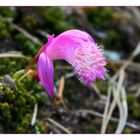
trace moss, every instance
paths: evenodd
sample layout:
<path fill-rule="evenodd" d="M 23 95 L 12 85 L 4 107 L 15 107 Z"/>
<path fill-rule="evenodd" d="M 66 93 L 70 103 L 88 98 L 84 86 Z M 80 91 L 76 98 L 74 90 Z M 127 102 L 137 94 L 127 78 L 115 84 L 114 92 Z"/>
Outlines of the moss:
<path fill-rule="evenodd" d="M 25 37 L 23 34 L 19 33 L 16 35 L 15 36 L 16 41 L 18 41 L 19 45 L 18 43 L 17 48 L 18 50 L 23 52 L 24 54 L 33 56 L 37 53 L 41 46 L 35 45 L 34 45 L 32 41 Z M 22 47 L 21 45 L 22 43 Z"/>
<path fill-rule="evenodd" d="M 33 132 L 34 129 L 30 125 L 33 113 L 34 106 L 35 102 L 36 104 L 38 99 L 37 97 L 29 93 L 24 86 L 25 82 L 24 80 L 24 83 L 18 83 L 16 87 L 17 88 L 9 88 L 4 82 L 0 88 L 0 89 L 3 94 L 1 94 L 0 99 L 0 120 L 4 129 L 5 133 L 29 133 Z M 37 126 L 41 132 L 45 131 L 45 127 L 43 122 L 41 120 L 37 120 L 38 123 L 34 125 Z M 35 131 L 34 133 L 36 133 Z"/>
<path fill-rule="evenodd" d="M 96 82 L 96 84 L 99 89 L 101 93 L 107 95 L 108 86 L 105 82 L 100 80 L 101 79 L 97 79 Z"/>
<path fill-rule="evenodd" d="M 37 27 L 37 21 L 35 16 L 31 15 L 25 15 L 27 16 L 23 17 L 23 25 L 24 25 L 29 29 L 33 29 L 33 28 Z"/>
<path fill-rule="evenodd" d="M 92 126 L 88 128 L 88 132 L 91 133 L 96 133 L 97 132 L 97 128 Z"/>
<path fill-rule="evenodd" d="M 136 98 L 133 94 L 129 93 L 127 97 L 128 104 L 133 104 L 136 100 Z"/>
<path fill-rule="evenodd" d="M 139 105 L 136 101 L 135 103 L 131 104 L 130 109 L 132 112 L 132 116 L 138 119 L 140 119 L 140 112 L 138 111 L 140 107 L 140 103 Z"/>
<path fill-rule="evenodd" d="M 11 121 L 12 115 L 11 117 L 10 106 L 7 102 L 2 102 L 4 103 L 0 103 L 0 113 L 3 118 L 4 121 L 6 121 L 6 123 Z"/>
<path fill-rule="evenodd" d="M 73 28 L 73 26 L 69 24 L 64 21 L 61 21 L 57 23 L 57 26 L 55 26 L 55 30 L 58 32 L 64 32 L 65 31 Z"/>
<path fill-rule="evenodd" d="M 46 101 L 45 98 L 41 98 L 43 97 L 39 94 L 35 94 L 36 99 L 38 104 L 43 105 L 44 105 Z"/>
<path fill-rule="evenodd" d="M 41 12 L 45 23 L 46 24 L 45 27 L 50 34 L 51 34 L 55 33 L 56 35 L 59 34 L 59 33 L 69 29 L 75 28 L 75 25 L 71 23 L 74 23 L 72 22 L 68 22 L 71 20 L 67 19 L 67 18 L 65 13 L 63 9 L 58 7 L 53 7 L 55 8 L 48 7 L 50 8 L 42 8 Z"/>
<path fill-rule="evenodd" d="M 9 37 L 11 30 L 12 32 L 12 26 L 11 28 L 10 24 L 5 21 L 0 21 L 0 39 L 7 39 L 5 38 Z"/>
<path fill-rule="evenodd" d="M 0 75 L 8 74 L 12 75 L 17 71 L 21 69 L 25 68 L 25 66 L 29 63 L 29 59 L 27 57 L 26 59 L 20 58 L 0 58 Z"/>
<path fill-rule="evenodd" d="M 107 133 L 114 133 L 115 129 L 116 131 L 117 125 L 117 124 L 113 122 L 111 122 L 108 124 L 107 131 L 108 129 Z"/>
<path fill-rule="evenodd" d="M 0 12 L 2 16 L 7 17 L 15 17 L 17 14 L 16 9 L 13 7 L 0 7 Z"/>
<path fill-rule="evenodd" d="M 65 13 L 64 12 L 61 8 L 57 7 L 51 8 L 52 7 L 48 8 L 43 8 L 42 10 L 42 14 L 44 18 L 45 21 L 48 22 L 53 23 L 57 20 L 55 19 L 59 20 L 58 19 L 62 21 L 65 20 Z"/>
<path fill-rule="evenodd" d="M 36 131 L 40 131 L 38 132 L 43 133 L 46 131 L 46 128 L 43 122 L 41 121 L 37 121 L 36 124 L 36 128 L 35 126 Z"/>
<path fill-rule="evenodd" d="M 132 117 L 139 120 L 140 118 L 140 112 L 138 111 L 140 107 L 140 104 L 136 99 L 135 95 L 131 94 L 128 94 L 127 100 L 128 102 L 129 109 L 129 113 L 131 113 Z"/>
<path fill-rule="evenodd" d="M 111 21 L 112 17 L 112 9 L 110 8 L 103 8 L 99 7 L 101 8 L 85 8 L 85 11 L 89 20 L 89 22 L 90 20 L 93 25 L 94 23 L 94 27 L 96 24 L 96 28 L 100 29 L 101 28 L 106 28 L 110 26 L 108 26 Z"/>
<path fill-rule="evenodd" d="M 126 134 L 131 134 L 132 133 L 132 129 L 130 128 L 124 128 L 123 133 Z"/>
<path fill-rule="evenodd" d="M 23 127 L 19 126 L 17 126 L 16 132 L 19 133 L 26 133 L 26 131 Z"/>
<path fill-rule="evenodd" d="M 26 114 L 23 118 L 20 125 L 19 123 L 16 127 L 16 132 L 19 133 L 28 133 L 28 131 L 30 128 L 30 122 L 32 117 L 31 114 Z"/>
<path fill-rule="evenodd" d="M 13 101 L 15 98 L 14 91 L 12 89 L 11 91 L 9 87 L 6 87 L 6 84 L 3 84 L 3 89 L 4 95 L 4 99 L 8 101 Z"/>
<path fill-rule="evenodd" d="M 40 106 L 45 104 L 46 103 L 46 99 L 39 93 L 43 92 L 41 91 L 44 90 L 42 86 L 37 82 L 39 82 L 38 79 L 37 79 L 33 81 L 30 79 L 26 79 L 26 78 L 21 82 L 24 82 L 20 84 L 20 86 L 24 86 L 24 89 L 25 87 L 27 91 L 31 94 L 33 94 L 33 96 L 29 96 L 27 93 L 26 97 L 27 95 L 27 103 L 31 103 L 31 101 L 34 105 L 35 102 L 39 104 L 37 105 L 41 105 Z M 36 98 L 33 98 L 34 97 Z"/>

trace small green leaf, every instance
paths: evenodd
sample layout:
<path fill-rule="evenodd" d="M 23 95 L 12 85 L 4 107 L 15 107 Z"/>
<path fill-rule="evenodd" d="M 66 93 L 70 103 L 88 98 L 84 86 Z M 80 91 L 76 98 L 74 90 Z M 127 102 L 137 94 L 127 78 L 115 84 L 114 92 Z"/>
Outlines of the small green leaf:
<path fill-rule="evenodd" d="M 18 78 L 19 75 L 20 77 L 20 73 L 21 75 L 24 71 L 24 69 L 18 71 L 13 75 L 12 79 L 13 77 L 14 80 Z"/>

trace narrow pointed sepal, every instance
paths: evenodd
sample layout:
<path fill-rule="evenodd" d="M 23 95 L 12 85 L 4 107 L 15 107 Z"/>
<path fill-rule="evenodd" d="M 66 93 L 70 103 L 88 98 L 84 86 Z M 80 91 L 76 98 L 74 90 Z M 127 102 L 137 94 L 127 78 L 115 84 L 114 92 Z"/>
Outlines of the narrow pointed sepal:
<path fill-rule="evenodd" d="M 38 75 L 41 83 L 48 92 L 50 96 L 53 96 L 54 94 L 54 85 L 53 81 L 54 75 L 54 69 L 52 61 L 46 54 L 42 52 L 39 57 L 38 62 Z"/>

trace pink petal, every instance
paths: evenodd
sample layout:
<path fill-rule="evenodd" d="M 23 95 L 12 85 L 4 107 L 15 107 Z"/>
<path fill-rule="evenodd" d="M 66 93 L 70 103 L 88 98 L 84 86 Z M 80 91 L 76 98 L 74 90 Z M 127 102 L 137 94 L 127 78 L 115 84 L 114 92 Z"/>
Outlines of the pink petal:
<path fill-rule="evenodd" d="M 94 42 L 93 38 L 87 33 L 86 32 L 75 29 L 71 29 L 73 30 L 69 30 L 64 32 L 59 35 L 59 36 L 62 35 L 68 35 L 73 37 L 76 38 L 80 39 L 87 42 L 88 41 Z"/>
<path fill-rule="evenodd" d="M 74 30 L 69 30 L 64 32 L 57 36 L 58 37 L 53 38 L 53 40 L 49 45 L 46 50 L 47 55 L 53 60 L 57 60 L 62 59 L 69 60 L 73 58 L 68 59 L 70 58 L 68 57 L 71 57 L 75 49 L 76 48 L 82 46 L 81 43 L 84 42 L 91 42 L 95 45 L 93 38 L 87 33 L 79 30 L 73 29 Z"/>
<path fill-rule="evenodd" d="M 77 74 L 81 82 L 82 81 L 84 83 L 89 85 L 90 84 L 97 78 L 104 79 L 104 75 L 106 71 L 105 65 L 106 65 L 103 54 L 100 48 L 95 43 L 91 36 L 87 33 L 79 30 L 71 30 L 64 32 L 59 35 L 52 40 L 47 47 L 45 51 L 45 54 L 52 60 L 58 60 L 62 59 L 67 61 L 69 63 L 74 67 L 74 70 Z"/>
<path fill-rule="evenodd" d="M 50 96 L 53 96 L 54 92 L 54 85 L 53 81 L 54 75 L 54 70 L 52 61 L 45 53 L 41 53 L 38 60 L 38 75 L 41 83 L 48 92 Z"/>
<path fill-rule="evenodd" d="M 55 60 L 66 59 L 72 56 L 71 54 L 73 54 L 76 47 L 80 47 L 80 41 L 78 40 L 81 40 L 68 35 L 62 35 L 57 37 L 56 37 L 52 43 L 48 46 L 45 52 L 49 57 L 50 59 Z"/>
<path fill-rule="evenodd" d="M 106 71 L 106 68 L 104 67 L 106 64 L 102 53 L 100 49 L 95 45 L 90 42 L 86 42 L 82 44 L 84 46 L 75 49 L 75 53 L 74 54 L 75 58 L 75 62 L 73 66 L 74 66 L 74 71 L 78 74 L 79 80 L 88 85 L 89 85 L 97 78 L 104 79 L 104 75 Z"/>

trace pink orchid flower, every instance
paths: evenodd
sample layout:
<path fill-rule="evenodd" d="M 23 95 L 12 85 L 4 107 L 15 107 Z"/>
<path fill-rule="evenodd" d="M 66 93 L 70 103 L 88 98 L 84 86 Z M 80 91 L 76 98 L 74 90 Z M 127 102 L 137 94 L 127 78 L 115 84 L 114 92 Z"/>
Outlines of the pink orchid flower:
<path fill-rule="evenodd" d="M 78 76 L 80 81 L 86 84 L 86 85 L 90 85 L 96 78 L 104 79 L 104 75 L 106 71 L 105 65 L 106 65 L 105 59 L 101 50 L 97 45 L 89 34 L 85 32 L 78 30 L 76 30 L 72 29 L 74 30 L 69 30 L 62 33 L 56 37 L 52 36 L 54 35 L 48 37 L 48 41 L 43 47 L 38 59 L 38 75 L 41 83 L 48 92 L 50 96 L 54 96 L 54 81 L 53 83 L 54 76 L 54 72 L 53 61 L 56 60 L 64 60 L 66 61 L 73 66 L 75 72 Z"/>

